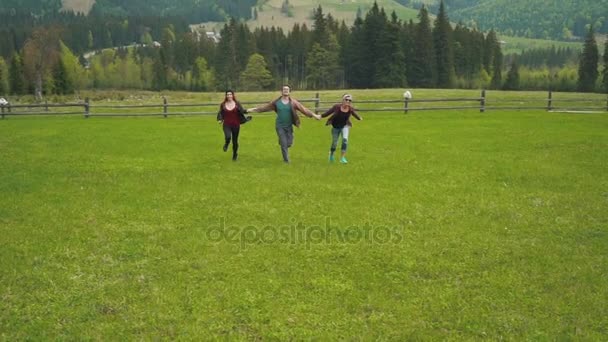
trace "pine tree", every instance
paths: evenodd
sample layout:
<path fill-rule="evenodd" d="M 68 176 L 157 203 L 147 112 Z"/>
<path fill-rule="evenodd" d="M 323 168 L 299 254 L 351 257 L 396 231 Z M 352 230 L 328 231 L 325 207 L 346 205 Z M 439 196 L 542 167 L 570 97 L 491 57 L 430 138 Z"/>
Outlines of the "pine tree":
<path fill-rule="evenodd" d="M 386 33 L 380 37 L 379 44 L 380 51 L 384 51 L 377 59 L 376 64 L 374 82 L 374 87 L 383 88 L 397 88 L 406 86 L 406 72 L 405 57 L 399 35 L 401 31 L 401 24 L 398 20 L 395 12 L 392 12 L 391 19 L 387 26 Z"/>
<path fill-rule="evenodd" d="M 323 10 L 320 4 L 313 12 L 313 23 L 312 44 L 317 43 L 323 48 L 327 50 L 328 44 L 328 37 L 329 31 L 327 25 L 327 21 L 323 13 Z"/>
<path fill-rule="evenodd" d="M 493 59 L 494 57 L 495 47 L 498 41 L 495 31 L 491 30 L 486 36 L 484 41 L 483 48 L 483 66 L 485 70 L 488 74 L 492 74 Z"/>
<path fill-rule="evenodd" d="M 503 87 L 504 90 L 518 90 L 519 88 L 519 78 L 520 80 L 519 72 L 519 68 L 517 62 L 518 61 L 514 58 L 509 69 L 505 83 Z"/>
<path fill-rule="evenodd" d="M 167 75 L 167 67 L 164 61 L 163 51 L 161 50 L 155 57 L 153 63 L 153 74 L 152 85 L 153 89 L 158 90 L 162 90 L 167 89 L 168 82 Z"/>
<path fill-rule="evenodd" d="M 599 54 L 594 32 L 593 27 L 590 27 L 585 41 L 583 51 L 580 58 L 578 72 L 579 77 L 578 82 L 578 90 L 584 92 L 591 92 L 595 89 L 595 85 L 598 75 L 598 70 Z"/>
<path fill-rule="evenodd" d="M 216 69 L 218 72 L 217 78 L 218 86 L 222 89 L 234 88 L 237 84 L 239 75 L 241 68 L 237 61 L 237 47 L 235 44 L 237 32 L 237 22 L 235 18 L 231 18 L 228 24 L 225 24 L 220 33 L 221 34 L 221 38 L 217 46 L 218 55 L 216 57 Z"/>
<path fill-rule="evenodd" d="M 503 54 L 498 40 L 494 46 L 492 64 L 492 77 L 491 84 L 494 89 L 500 89 L 502 81 Z"/>
<path fill-rule="evenodd" d="M 347 87 L 360 88 L 364 88 L 369 87 L 369 83 L 366 70 L 366 47 L 365 36 L 363 26 L 363 20 L 360 18 L 356 18 L 347 41 L 345 48 L 345 78 L 347 83 Z"/>
<path fill-rule="evenodd" d="M 434 58 L 433 39 L 428 12 L 425 6 L 422 6 L 418 14 L 419 22 L 416 26 L 415 35 L 414 51 L 413 62 L 411 66 L 411 75 L 408 75 L 408 80 L 412 86 L 428 88 L 434 87 L 435 72 L 434 65 Z"/>
<path fill-rule="evenodd" d="M 73 91 L 73 87 L 68 79 L 68 77 L 65 65 L 63 61 L 59 60 L 56 64 L 53 71 L 53 77 L 54 93 L 62 95 L 72 93 Z"/>
<path fill-rule="evenodd" d="M 377 2 L 375 2 L 367 14 L 364 21 L 363 28 L 364 39 L 363 42 L 362 52 L 364 56 L 364 63 L 362 72 L 364 87 L 375 87 L 375 79 L 377 76 L 376 68 L 379 66 L 378 59 L 384 53 L 380 44 L 381 38 L 387 34 L 387 18 L 385 12 L 379 8 Z"/>
<path fill-rule="evenodd" d="M 441 88 L 451 88 L 453 85 L 455 71 L 454 70 L 454 58 L 452 46 L 452 29 L 445 8 L 444 1 L 442 0 L 440 4 L 439 11 L 434 24 L 433 33 L 433 45 L 435 52 L 436 72 L 437 78 L 436 85 Z"/>
<path fill-rule="evenodd" d="M 606 41 L 604 47 L 603 59 L 604 63 L 603 73 L 603 77 L 602 81 L 604 89 L 605 92 L 608 93 L 608 41 Z"/>

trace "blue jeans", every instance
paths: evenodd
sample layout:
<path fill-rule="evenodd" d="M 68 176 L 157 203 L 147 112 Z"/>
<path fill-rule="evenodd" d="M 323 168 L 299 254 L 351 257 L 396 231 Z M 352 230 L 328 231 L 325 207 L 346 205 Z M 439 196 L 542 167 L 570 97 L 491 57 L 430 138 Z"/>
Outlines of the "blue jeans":
<path fill-rule="evenodd" d="M 342 128 L 336 128 L 332 127 L 332 132 L 331 130 L 332 138 L 332 144 L 330 150 L 332 154 L 336 151 L 337 145 L 338 140 L 340 135 L 342 135 L 342 139 L 341 150 L 344 154 L 347 150 L 348 144 L 349 131 L 350 127 L 349 126 L 345 126 Z"/>
<path fill-rule="evenodd" d="M 292 146 L 294 138 L 293 131 L 293 126 L 286 127 L 282 127 L 277 125 L 275 126 L 278 138 L 279 145 L 280 145 L 283 158 L 284 162 L 289 162 L 289 156 L 288 149 Z"/>

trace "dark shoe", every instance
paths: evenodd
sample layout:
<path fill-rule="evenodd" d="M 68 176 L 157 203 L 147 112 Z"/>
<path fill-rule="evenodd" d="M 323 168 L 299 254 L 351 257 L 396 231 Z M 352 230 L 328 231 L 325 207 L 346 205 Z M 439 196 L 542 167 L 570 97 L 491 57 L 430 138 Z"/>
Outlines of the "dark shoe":
<path fill-rule="evenodd" d="M 232 160 L 235 161 L 237 161 L 238 154 L 233 154 Z"/>
<path fill-rule="evenodd" d="M 230 143 L 226 143 L 225 145 L 224 143 L 223 150 L 225 152 L 226 152 L 228 148 L 229 144 Z"/>

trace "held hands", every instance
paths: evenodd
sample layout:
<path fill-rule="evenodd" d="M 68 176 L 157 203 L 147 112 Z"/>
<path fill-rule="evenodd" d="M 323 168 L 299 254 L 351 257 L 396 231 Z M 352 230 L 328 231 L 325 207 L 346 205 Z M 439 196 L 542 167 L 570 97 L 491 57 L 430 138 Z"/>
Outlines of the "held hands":
<path fill-rule="evenodd" d="M 313 114 L 313 117 L 317 120 L 321 120 L 321 115 L 317 114 Z"/>

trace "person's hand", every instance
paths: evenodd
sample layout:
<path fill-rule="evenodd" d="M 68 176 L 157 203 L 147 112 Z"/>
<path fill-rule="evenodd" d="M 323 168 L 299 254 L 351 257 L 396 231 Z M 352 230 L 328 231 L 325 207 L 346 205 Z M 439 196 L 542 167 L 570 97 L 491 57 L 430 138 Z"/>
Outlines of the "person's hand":
<path fill-rule="evenodd" d="M 321 115 L 315 114 L 313 114 L 313 117 L 317 120 L 321 120 Z"/>

